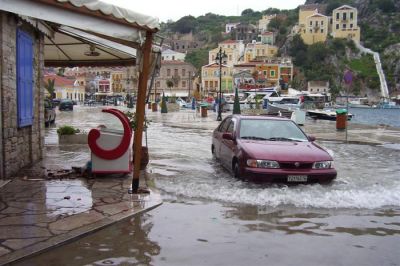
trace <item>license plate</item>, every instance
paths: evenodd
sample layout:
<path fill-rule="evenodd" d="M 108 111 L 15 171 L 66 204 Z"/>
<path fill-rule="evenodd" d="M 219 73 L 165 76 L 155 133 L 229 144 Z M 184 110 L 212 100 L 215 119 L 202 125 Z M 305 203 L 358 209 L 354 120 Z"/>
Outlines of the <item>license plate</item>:
<path fill-rule="evenodd" d="M 307 175 L 288 175 L 287 180 L 289 182 L 307 182 L 307 177 L 308 179 Z"/>

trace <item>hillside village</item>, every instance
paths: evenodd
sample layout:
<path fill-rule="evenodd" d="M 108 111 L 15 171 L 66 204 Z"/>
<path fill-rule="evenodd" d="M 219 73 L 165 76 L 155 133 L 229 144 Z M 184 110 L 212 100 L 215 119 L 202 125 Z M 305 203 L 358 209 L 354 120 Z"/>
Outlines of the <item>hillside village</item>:
<path fill-rule="evenodd" d="M 149 95 L 150 101 L 158 101 L 162 95 L 180 97 L 187 100 L 193 96 L 197 98 L 211 96 L 215 97 L 220 87 L 223 93 L 234 93 L 235 88 L 242 90 L 257 88 L 274 87 L 284 90 L 289 88 L 298 72 L 293 59 L 286 50 L 276 44 L 277 32 L 268 30 L 271 20 L 275 22 L 286 18 L 281 14 L 262 15 L 257 25 L 237 22 L 226 24 L 223 34 L 225 40 L 219 42 L 218 46 L 208 51 L 208 64 L 202 66 L 198 69 L 186 60 L 186 55 L 204 47 L 204 42 L 197 39 L 192 32 L 185 34 L 176 33 L 165 38 L 154 74 L 150 83 L 151 89 Z M 136 67 L 122 68 L 81 68 L 67 69 L 64 74 L 66 79 L 55 78 L 56 91 L 55 98 L 69 98 L 83 102 L 82 91 L 86 92 L 85 96 L 98 101 L 108 97 L 134 95 L 137 90 L 136 83 L 138 76 Z M 310 4 L 301 6 L 298 10 L 298 21 L 287 35 L 288 39 L 298 35 L 306 45 L 326 42 L 328 38 L 352 40 L 356 44 L 360 44 L 361 30 L 358 24 L 358 9 L 345 4 L 333 10 L 330 14 L 326 14 L 327 4 Z M 330 93 L 331 84 L 326 80 L 308 80 L 303 89 L 316 93 Z M 45 80 L 54 78 L 55 69 L 45 76 Z M 70 88 L 75 88 L 76 92 L 72 92 Z"/>

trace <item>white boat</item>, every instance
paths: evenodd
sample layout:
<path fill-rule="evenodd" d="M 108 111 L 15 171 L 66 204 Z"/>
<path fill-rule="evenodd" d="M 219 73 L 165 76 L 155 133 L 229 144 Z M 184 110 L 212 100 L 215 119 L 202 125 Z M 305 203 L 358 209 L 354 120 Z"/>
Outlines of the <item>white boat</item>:
<path fill-rule="evenodd" d="M 302 108 L 303 100 L 305 98 L 303 98 L 299 96 L 294 96 L 284 95 L 282 96 L 277 97 L 265 96 L 263 99 L 263 108 L 267 110 L 267 113 L 272 113 L 280 111 L 291 111 L 296 110 Z"/>
<path fill-rule="evenodd" d="M 314 119 L 329 120 L 335 121 L 336 119 L 337 113 L 336 115 L 336 110 L 326 109 L 328 110 L 317 109 L 313 109 L 315 110 L 307 110 L 307 115 L 312 118 Z M 353 116 L 353 114 L 349 113 L 347 115 L 347 120 L 351 120 Z"/>

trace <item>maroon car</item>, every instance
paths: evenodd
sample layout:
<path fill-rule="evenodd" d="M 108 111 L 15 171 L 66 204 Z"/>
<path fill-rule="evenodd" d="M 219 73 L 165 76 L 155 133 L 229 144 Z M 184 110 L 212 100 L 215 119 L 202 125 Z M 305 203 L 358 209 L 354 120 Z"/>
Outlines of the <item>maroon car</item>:
<path fill-rule="evenodd" d="M 297 183 L 314 182 L 326 183 L 336 178 L 337 174 L 333 163 L 333 159 L 329 153 L 323 148 L 314 143 L 315 137 L 309 137 L 290 119 L 278 117 L 258 116 L 231 115 L 225 118 L 217 128 L 213 131 L 212 146 L 212 152 L 216 158 L 223 166 L 232 171 L 235 177 L 245 179 L 257 181 Z"/>

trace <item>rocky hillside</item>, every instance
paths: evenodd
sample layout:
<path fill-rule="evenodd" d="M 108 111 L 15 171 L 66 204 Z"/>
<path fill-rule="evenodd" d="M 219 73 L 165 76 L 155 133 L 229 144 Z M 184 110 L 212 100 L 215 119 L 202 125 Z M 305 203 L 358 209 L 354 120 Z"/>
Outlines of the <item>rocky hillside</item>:
<path fill-rule="evenodd" d="M 380 53 L 381 58 L 389 89 L 390 94 L 399 94 L 400 88 L 400 1 L 396 0 L 307 0 L 306 4 L 318 3 L 323 4 L 327 4 L 327 12 L 344 4 L 347 4 L 357 8 L 359 12 L 358 15 L 359 25 L 361 28 L 361 42 L 364 46 Z M 349 66 L 356 71 L 361 80 L 361 85 L 360 90 L 357 89 L 354 91 L 363 94 L 379 94 L 376 89 L 375 82 L 371 82 L 374 79 L 373 68 L 370 68 L 368 72 L 364 68 L 367 57 L 356 53 L 342 62 L 344 63 L 348 62 L 347 66 Z M 367 74 L 370 83 L 364 81 Z M 363 62 L 363 64 L 356 63 Z"/>
<path fill-rule="evenodd" d="M 184 17 L 177 21 L 163 24 L 161 34 L 167 36 L 175 32 L 185 33 L 192 32 L 200 40 L 204 40 L 205 46 L 187 56 L 187 60 L 194 64 L 197 68 L 207 63 L 208 50 L 216 47 L 217 43 L 231 37 L 222 33 L 227 22 L 244 22 L 256 24 L 263 14 L 279 14 L 278 18 L 270 23 L 269 29 L 277 34 L 277 44 L 280 48 L 280 54 L 293 56 L 296 68 L 296 75 L 292 86 L 300 89 L 305 88 L 307 81 L 317 79 L 329 80 L 334 93 L 337 94 L 344 93 L 345 89 L 342 86 L 343 71 L 347 68 L 352 69 L 356 76 L 355 81 L 351 90 L 353 94 L 363 96 L 367 95 L 379 99 L 380 94 L 378 78 L 372 56 L 365 55 L 358 51 L 354 44 L 345 40 L 334 40 L 329 38 L 327 43 L 306 46 L 298 37 L 287 35 L 298 20 L 298 9 L 289 10 L 267 9 L 263 11 L 254 11 L 250 9 L 245 9 L 240 16 L 227 17 L 209 13 L 196 18 L 190 16 Z M 390 93 L 399 94 L 400 88 L 400 0 L 307 0 L 306 4 L 318 3 L 327 5 L 327 15 L 334 9 L 344 4 L 351 5 L 359 10 L 358 18 L 361 29 L 361 42 L 364 46 L 380 53 Z"/>

